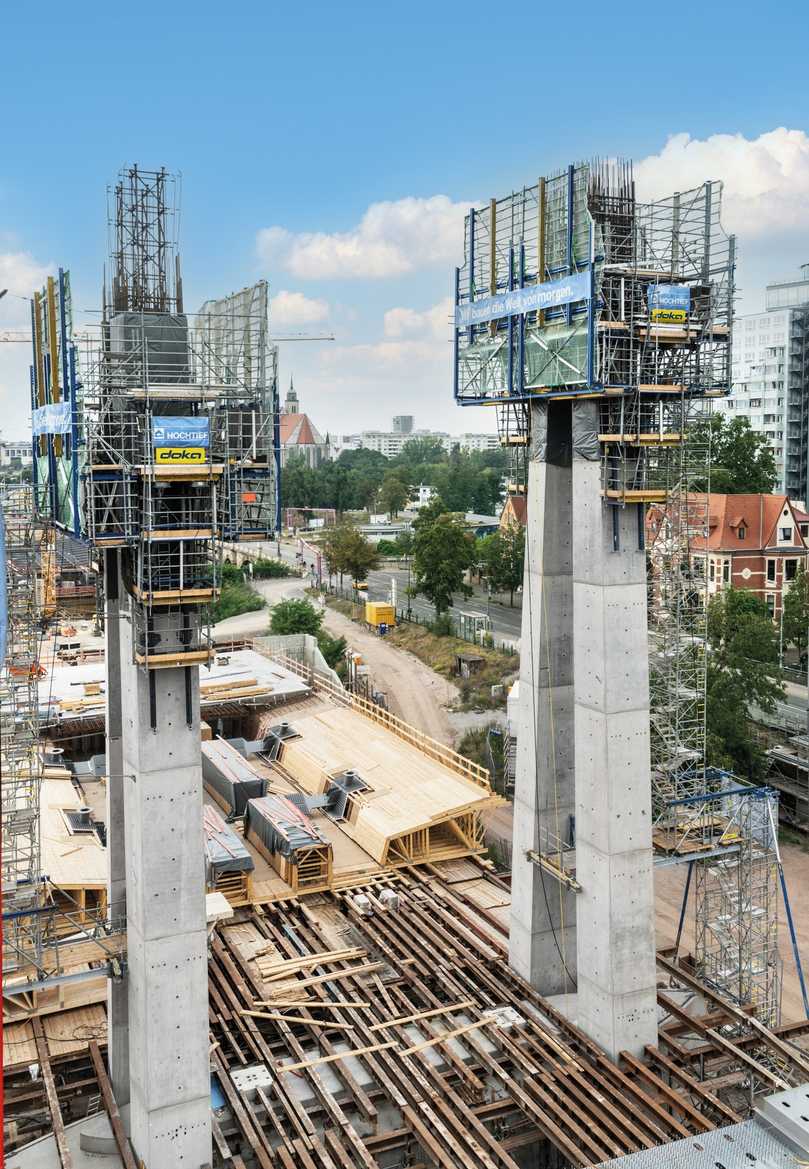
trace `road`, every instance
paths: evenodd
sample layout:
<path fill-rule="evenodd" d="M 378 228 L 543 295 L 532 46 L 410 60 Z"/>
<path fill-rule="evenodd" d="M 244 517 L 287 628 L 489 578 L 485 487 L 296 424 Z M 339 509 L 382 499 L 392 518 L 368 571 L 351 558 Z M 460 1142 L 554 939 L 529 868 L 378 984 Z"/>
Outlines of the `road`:
<path fill-rule="evenodd" d="M 521 612 L 519 596 L 515 598 L 514 608 L 506 602 L 495 600 L 488 601 L 485 590 L 476 585 L 475 594 L 469 598 L 458 595 L 450 615 L 455 618 L 462 613 L 470 613 L 479 616 L 489 615 L 492 623 L 492 630 L 497 640 L 507 641 L 518 647 L 520 638 Z M 406 608 L 408 604 L 407 591 L 411 578 L 407 566 L 402 565 L 368 572 L 367 577 L 369 600 L 390 601 L 392 578 L 396 583 L 397 609 Z M 279 546 L 281 558 L 290 563 L 300 564 L 298 557 L 298 542 L 282 541 L 280 546 L 273 542 L 252 545 L 256 551 L 277 559 Z M 433 606 L 422 597 L 415 596 L 410 601 L 410 610 L 422 620 L 434 620 L 435 614 Z M 314 577 L 316 570 L 316 554 L 307 548 L 303 554 L 303 563 Z M 343 583 L 345 588 L 350 590 L 352 582 L 351 576 L 345 575 Z"/>

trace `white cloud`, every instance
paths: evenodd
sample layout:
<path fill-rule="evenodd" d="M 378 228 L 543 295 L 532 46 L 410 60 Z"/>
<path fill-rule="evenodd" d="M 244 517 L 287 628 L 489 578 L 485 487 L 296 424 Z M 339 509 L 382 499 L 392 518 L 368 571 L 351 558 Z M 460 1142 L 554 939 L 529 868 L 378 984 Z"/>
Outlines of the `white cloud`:
<path fill-rule="evenodd" d="M 727 230 L 751 239 L 805 225 L 809 190 L 809 136 L 803 131 L 779 127 L 750 140 L 741 134 L 715 134 L 701 141 L 684 132 L 670 136 L 660 153 L 644 159 L 634 167 L 639 198 L 652 199 L 697 186 L 707 178 L 723 180 L 723 224 Z"/>
<path fill-rule="evenodd" d="M 355 227 L 339 233 L 314 232 L 292 233 L 278 225 L 260 230 L 257 239 L 258 253 L 266 263 L 279 263 L 298 279 L 359 278 L 379 279 L 400 276 L 422 268 L 437 266 L 446 267 L 459 260 L 463 247 L 463 220 L 469 204 L 453 201 L 444 195 L 435 195 L 427 198 L 407 197 L 395 201 L 371 204 Z"/>
<path fill-rule="evenodd" d="M 409 308 L 398 307 L 387 311 L 384 316 L 384 335 L 386 339 L 398 340 L 404 338 L 431 338 L 438 341 L 445 341 L 451 337 L 451 325 L 453 309 L 452 299 L 448 297 L 422 313 Z"/>
<path fill-rule="evenodd" d="M 8 294 L 0 300 L 0 336 L 5 332 L 29 334 L 30 330 L 30 306 L 24 298 L 28 298 L 45 283 L 47 276 L 55 271 L 54 265 L 42 265 L 28 251 L 0 252 L 0 289 L 8 289 Z M 0 342 L 0 431 L 6 440 L 23 439 L 30 431 L 29 368 L 31 360 L 30 342 Z"/>
<path fill-rule="evenodd" d="M 48 265 L 41 265 L 29 252 L 0 252 L 0 290 L 7 289 L 9 294 L 0 300 L 0 328 L 10 328 L 12 323 L 30 325 L 30 308 L 20 297 L 28 298 L 45 283 L 47 277 L 54 270 Z"/>
<path fill-rule="evenodd" d="M 325 320 L 329 314 L 329 307 L 326 301 L 321 299 L 309 298 L 297 291 L 280 290 L 269 302 L 271 328 L 310 324 Z"/>

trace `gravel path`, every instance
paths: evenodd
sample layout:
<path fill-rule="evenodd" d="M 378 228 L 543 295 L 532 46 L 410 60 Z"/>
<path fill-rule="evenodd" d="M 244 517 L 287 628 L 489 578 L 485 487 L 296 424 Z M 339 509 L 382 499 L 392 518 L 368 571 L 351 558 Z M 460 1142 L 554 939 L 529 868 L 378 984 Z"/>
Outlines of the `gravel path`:
<path fill-rule="evenodd" d="M 326 609 L 325 627 L 333 634 L 345 637 L 350 647 L 361 654 L 371 673 L 374 687 L 387 695 L 389 710 L 440 742 L 452 745 L 455 737 L 451 716 L 446 707 L 458 698 L 458 689 L 411 654 L 392 645 L 383 638 L 370 632 L 333 609 Z"/>

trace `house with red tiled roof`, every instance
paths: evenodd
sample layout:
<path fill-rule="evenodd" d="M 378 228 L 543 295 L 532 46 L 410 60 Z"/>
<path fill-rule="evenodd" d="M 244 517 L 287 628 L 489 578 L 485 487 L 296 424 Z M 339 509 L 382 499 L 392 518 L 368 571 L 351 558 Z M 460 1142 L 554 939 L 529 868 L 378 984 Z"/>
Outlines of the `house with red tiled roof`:
<path fill-rule="evenodd" d="M 328 435 L 325 440 L 308 415 L 302 412 L 292 379 L 280 416 L 281 462 L 283 466 L 291 453 L 296 453 L 302 455 L 310 467 L 314 469 L 330 457 L 330 447 Z"/>
<path fill-rule="evenodd" d="M 703 579 L 707 568 L 708 592 L 711 596 L 726 586 L 753 591 L 764 601 L 774 619 L 780 619 L 783 597 L 797 574 L 799 563 L 809 563 L 809 515 L 784 495 L 722 495 L 691 495 L 689 505 L 695 514 L 705 515 L 707 503 L 706 535 L 693 534 L 690 544 L 691 563 L 695 579 Z M 665 571 L 661 566 L 668 551 L 668 515 L 665 507 L 652 507 L 647 515 L 647 543 L 650 549 L 653 571 Z"/>
<path fill-rule="evenodd" d="M 527 499 L 525 495 L 519 494 L 508 494 L 500 516 L 500 529 L 504 530 L 510 527 L 517 527 L 525 528 L 527 524 Z"/>

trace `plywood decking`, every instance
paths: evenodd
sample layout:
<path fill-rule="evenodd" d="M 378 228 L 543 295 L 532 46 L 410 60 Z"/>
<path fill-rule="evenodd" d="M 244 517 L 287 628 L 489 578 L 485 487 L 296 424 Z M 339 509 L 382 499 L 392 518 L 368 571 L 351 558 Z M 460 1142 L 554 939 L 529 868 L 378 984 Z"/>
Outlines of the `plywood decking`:
<path fill-rule="evenodd" d="M 89 889 L 98 890 L 106 889 L 107 875 L 106 852 L 95 832 L 71 834 L 63 815 L 64 808 L 74 810 L 82 806 L 82 801 L 70 779 L 45 778 L 42 782 L 40 808 L 42 870 L 58 888 L 69 890 Z"/>
<path fill-rule="evenodd" d="M 302 737 L 284 741 L 280 761 L 284 771 L 310 795 L 326 792 L 331 777 L 353 769 L 368 788 L 351 795 L 342 830 L 380 864 L 388 860 L 391 840 L 418 832 L 481 810 L 493 800 L 490 792 L 436 760 L 426 756 L 416 747 L 373 724 L 352 709 L 336 705 L 307 715 L 304 707 L 294 715 L 294 728 Z M 466 852 L 475 846 L 466 844 Z"/>
<path fill-rule="evenodd" d="M 107 1042 L 107 1018 L 104 1006 L 92 1005 L 46 1015 L 42 1020 L 43 1037 L 51 1060 L 85 1051 L 91 1038 Z M 7 1024 L 4 1029 L 3 1043 L 4 1049 L 4 1067 L 6 1071 L 19 1065 L 31 1065 L 39 1062 L 32 1020 Z"/>

